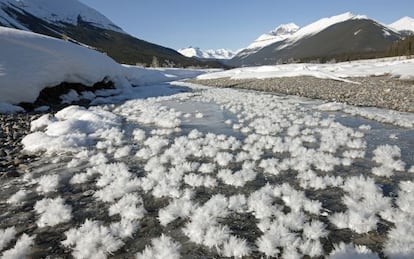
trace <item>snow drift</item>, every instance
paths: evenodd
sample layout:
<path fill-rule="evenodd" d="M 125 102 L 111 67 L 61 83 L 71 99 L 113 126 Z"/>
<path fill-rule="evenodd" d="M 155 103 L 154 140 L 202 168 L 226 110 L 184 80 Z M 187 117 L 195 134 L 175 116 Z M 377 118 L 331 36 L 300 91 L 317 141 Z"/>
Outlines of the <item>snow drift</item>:
<path fill-rule="evenodd" d="M 2 58 L 0 61 L 0 101 L 13 103 L 26 102 L 34 102 L 42 89 L 49 86 L 55 86 L 63 82 L 76 83 L 81 83 L 88 86 L 106 79 L 113 81 L 119 87 L 128 87 L 129 83 L 122 77 L 121 68 L 115 61 L 101 53 L 70 43 L 34 33 L 0 27 L 0 47 L 2 50 Z"/>

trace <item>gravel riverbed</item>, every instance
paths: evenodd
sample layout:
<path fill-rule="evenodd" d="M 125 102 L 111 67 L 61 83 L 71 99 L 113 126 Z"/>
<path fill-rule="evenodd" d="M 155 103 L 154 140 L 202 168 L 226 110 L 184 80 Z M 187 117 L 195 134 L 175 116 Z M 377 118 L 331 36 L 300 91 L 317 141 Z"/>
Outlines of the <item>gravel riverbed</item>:
<path fill-rule="evenodd" d="M 372 77 L 366 77 L 346 78 L 356 83 L 351 83 L 333 80 L 302 76 L 303 77 L 290 77 L 262 79 L 253 79 L 235 80 L 228 78 L 201 80 L 194 79 L 187 82 L 189 82 L 208 86 L 246 89 L 264 91 L 290 95 L 294 95 L 316 99 L 339 102 L 357 106 L 361 106 L 385 108 L 405 112 L 414 112 L 414 81 L 394 79 L 386 76 Z"/>

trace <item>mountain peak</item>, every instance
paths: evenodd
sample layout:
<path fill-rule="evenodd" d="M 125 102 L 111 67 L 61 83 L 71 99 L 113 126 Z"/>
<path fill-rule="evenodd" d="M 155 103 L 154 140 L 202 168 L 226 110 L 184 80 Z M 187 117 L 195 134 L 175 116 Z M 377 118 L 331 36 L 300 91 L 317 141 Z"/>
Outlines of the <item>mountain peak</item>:
<path fill-rule="evenodd" d="M 368 17 L 363 15 L 357 15 L 350 12 L 340 14 L 331 17 L 323 18 L 302 28 L 293 23 L 283 24 L 279 26 L 275 29 L 268 33 L 263 34 L 259 37 L 251 44 L 246 48 L 249 50 L 256 50 L 272 44 L 286 40 L 295 41 L 308 36 L 316 34 L 325 29 L 337 23 L 344 22 L 348 20 L 359 19 L 368 19 Z"/>
<path fill-rule="evenodd" d="M 273 30 L 258 37 L 253 43 L 248 46 L 248 49 L 258 49 L 267 46 L 276 42 L 282 41 L 286 39 L 292 35 L 301 28 L 294 23 L 288 23 L 286 24 L 282 24 L 277 27 Z"/>
<path fill-rule="evenodd" d="M 414 19 L 410 17 L 406 16 L 405 16 L 391 24 L 388 26 L 395 30 L 400 31 L 409 31 L 414 32 Z"/>
<path fill-rule="evenodd" d="M 300 27 L 298 26 L 294 23 L 289 23 L 285 24 L 282 24 L 278 26 L 278 27 L 273 30 L 268 33 L 275 36 L 282 35 L 291 34 L 297 31 Z"/>

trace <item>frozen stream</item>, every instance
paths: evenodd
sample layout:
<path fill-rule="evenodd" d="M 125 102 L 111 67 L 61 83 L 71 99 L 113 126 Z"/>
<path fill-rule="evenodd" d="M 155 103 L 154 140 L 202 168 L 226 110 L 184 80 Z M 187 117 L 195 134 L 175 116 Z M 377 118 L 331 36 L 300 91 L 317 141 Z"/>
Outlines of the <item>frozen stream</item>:
<path fill-rule="evenodd" d="M 329 256 L 336 258 L 414 258 L 414 181 L 414 130 L 372 120 L 338 111 L 321 111 L 320 101 L 248 91 L 196 87 L 190 92 L 182 92 L 186 88 L 170 88 L 163 85 L 161 92 L 169 96 L 150 98 L 148 94 L 137 95 L 145 98 L 98 106 L 87 109 L 75 106 L 68 107 L 54 115 L 46 115 L 32 123 L 32 133 L 23 140 L 26 150 L 39 155 L 22 178 L 0 181 L 0 252 L 6 259 L 27 255 L 34 258 L 59 258 L 71 256 L 78 258 L 174 258 L 261 257 L 292 258 Z"/>

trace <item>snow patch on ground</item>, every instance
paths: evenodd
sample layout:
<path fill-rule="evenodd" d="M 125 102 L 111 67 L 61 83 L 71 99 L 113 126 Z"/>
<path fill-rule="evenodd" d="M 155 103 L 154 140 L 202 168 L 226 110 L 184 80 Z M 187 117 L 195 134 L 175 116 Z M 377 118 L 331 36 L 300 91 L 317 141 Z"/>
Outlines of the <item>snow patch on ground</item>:
<path fill-rule="evenodd" d="M 411 71 L 414 69 L 414 59 L 410 59 L 396 60 L 394 57 L 389 59 L 367 60 L 345 62 L 330 64 L 309 64 L 305 63 L 297 64 L 287 64 L 271 66 L 249 67 L 237 68 L 235 69 L 201 75 L 196 78 L 201 79 L 215 79 L 220 78 L 243 79 L 257 78 L 257 79 L 285 77 L 306 76 L 311 76 L 324 79 L 330 79 L 353 83 L 345 78 L 351 77 L 364 77 L 376 75 L 390 75 L 402 79 L 410 79 L 414 78 Z"/>

